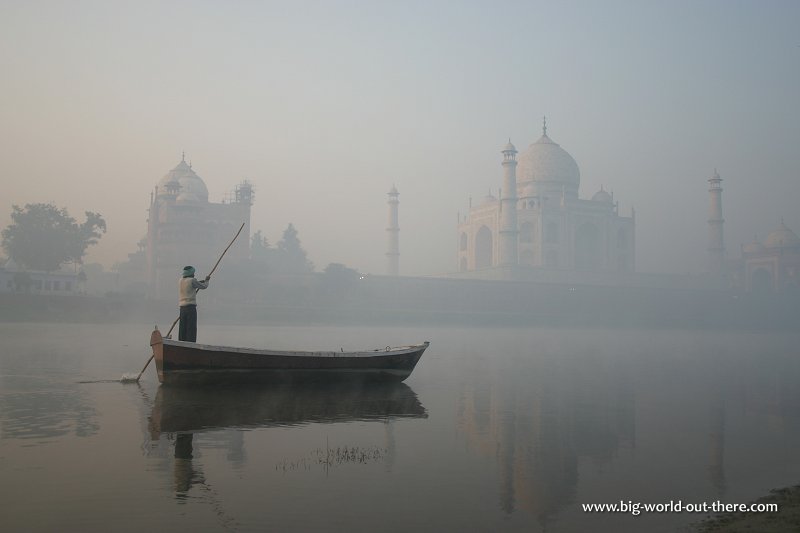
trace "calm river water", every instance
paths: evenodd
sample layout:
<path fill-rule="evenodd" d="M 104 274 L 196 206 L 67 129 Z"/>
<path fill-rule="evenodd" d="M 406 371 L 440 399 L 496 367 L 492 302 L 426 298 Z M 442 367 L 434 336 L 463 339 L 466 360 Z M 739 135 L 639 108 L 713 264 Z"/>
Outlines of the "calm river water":
<path fill-rule="evenodd" d="M 800 483 L 800 366 L 798 334 L 659 330 L 258 327 L 200 326 L 200 342 L 301 349 L 358 349 L 431 341 L 430 348 L 405 384 L 385 387 L 289 387 L 188 390 L 160 388 L 152 365 L 139 385 L 82 381 L 117 380 L 125 373 L 137 374 L 149 356 L 149 326 L 124 325 L 0 324 L 0 528 L 4 531 L 398 531 L 675 531 L 705 516 L 691 513 L 584 513 L 581 503 L 747 502 L 775 488 Z"/>

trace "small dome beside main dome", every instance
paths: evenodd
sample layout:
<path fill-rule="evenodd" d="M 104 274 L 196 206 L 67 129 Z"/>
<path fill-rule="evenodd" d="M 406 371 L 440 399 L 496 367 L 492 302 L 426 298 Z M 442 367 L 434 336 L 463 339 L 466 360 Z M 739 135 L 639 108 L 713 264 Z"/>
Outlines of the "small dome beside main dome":
<path fill-rule="evenodd" d="M 208 190 L 204 182 L 192 169 L 183 158 L 180 163 L 173 169 L 169 172 L 158 182 L 159 196 L 169 194 L 169 190 L 174 187 L 175 182 L 179 185 L 177 200 L 181 200 L 181 203 L 202 202 L 208 202 Z"/>
<path fill-rule="evenodd" d="M 598 202 L 609 203 L 613 203 L 613 198 L 610 193 L 604 190 L 603 186 L 601 186 L 600 190 L 592 196 L 592 201 Z"/>
<path fill-rule="evenodd" d="M 517 174 L 518 182 L 522 183 L 530 181 L 545 182 L 559 182 L 577 188 L 580 183 L 580 173 L 578 165 L 572 156 L 548 137 L 545 132 L 539 139 L 522 152 L 518 159 Z"/>

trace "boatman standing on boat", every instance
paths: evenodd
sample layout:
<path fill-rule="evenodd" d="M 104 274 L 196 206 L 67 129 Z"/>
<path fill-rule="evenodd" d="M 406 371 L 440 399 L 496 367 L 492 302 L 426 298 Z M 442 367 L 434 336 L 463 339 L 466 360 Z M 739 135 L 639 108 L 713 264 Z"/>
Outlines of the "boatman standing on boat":
<path fill-rule="evenodd" d="M 208 288 L 210 276 L 208 276 L 202 281 L 198 281 L 195 277 L 195 267 L 185 265 L 179 287 L 180 324 L 179 327 L 179 340 L 183 341 L 196 342 L 197 332 L 197 324 L 196 295 L 199 290 Z"/>

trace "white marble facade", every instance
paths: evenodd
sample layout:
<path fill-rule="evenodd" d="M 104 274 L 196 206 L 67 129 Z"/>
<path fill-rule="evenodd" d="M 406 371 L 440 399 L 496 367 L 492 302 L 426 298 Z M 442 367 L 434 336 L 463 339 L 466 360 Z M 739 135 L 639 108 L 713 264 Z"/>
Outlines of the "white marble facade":
<path fill-rule="evenodd" d="M 470 206 L 467 215 L 459 217 L 457 251 L 458 269 L 461 273 L 505 266 L 551 269 L 617 272 L 633 272 L 635 268 L 635 217 L 633 211 L 629 217 L 621 216 L 612 194 L 602 188 L 589 199 L 579 198 L 580 170 L 574 158 L 548 136 L 546 122 L 541 137 L 516 157 L 517 151 L 510 141 L 503 150 L 504 180 L 500 200 L 490 193 L 481 202 Z M 510 213 L 503 214 L 503 209 L 516 205 L 516 218 Z M 508 248 L 516 242 L 516 253 Z M 514 190 L 515 195 L 508 194 L 509 189 Z"/>

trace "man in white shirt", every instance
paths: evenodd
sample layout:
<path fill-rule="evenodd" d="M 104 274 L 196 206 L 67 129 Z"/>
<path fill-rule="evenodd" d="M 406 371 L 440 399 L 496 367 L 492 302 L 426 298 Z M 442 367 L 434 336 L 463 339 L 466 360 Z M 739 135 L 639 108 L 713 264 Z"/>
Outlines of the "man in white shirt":
<path fill-rule="evenodd" d="M 185 266 L 183 271 L 179 286 L 180 325 L 179 326 L 179 340 L 183 341 L 196 342 L 197 332 L 197 324 L 196 295 L 199 290 L 208 288 L 210 277 L 209 275 L 202 281 L 198 281 L 195 277 L 195 269 L 191 266 Z"/>

